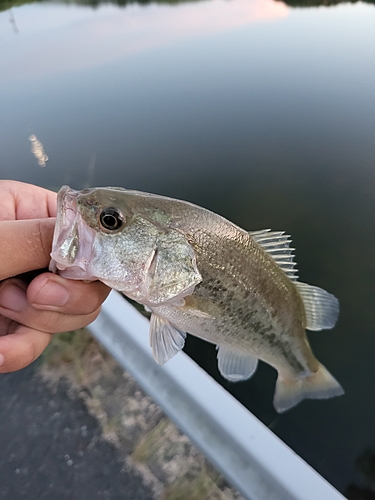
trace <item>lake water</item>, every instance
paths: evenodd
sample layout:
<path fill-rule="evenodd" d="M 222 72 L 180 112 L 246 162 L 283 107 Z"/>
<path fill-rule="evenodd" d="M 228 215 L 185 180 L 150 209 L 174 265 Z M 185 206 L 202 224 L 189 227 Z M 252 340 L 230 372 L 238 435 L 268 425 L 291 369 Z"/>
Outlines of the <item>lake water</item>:
<path fill-rule="evenodd" d="M 221 214 L 248 230 L 267 228 L 287 231 L 293 238 L 301 281 L 321 286 L 340 298 L 341 317 L 334 331 L 308 333 L 314 352 L 344 386 L 345 397 L 324 401 L 308 401 L 280 416 L 273 411 L 272 402 L 276 371 L 262 363 L 252 380 L 235 385 L 223 381 L 217 371 L 214 347 L 189 337 L 186 351 L 322 475 L 351 499 L 374 498 L 375 428 L 375 309 L 374 298 L 375 270 L 375 3 L 324 5 L 308 6 L 306 1 L 295 7 L 275 0 L 216 0 L 175 2 L 84 5 L 86 4 L 39 2 L 10 7 L 19 2 L 0 2 L 0 128 L 0 177 L 16 179 L 56 189 L 67 183 L 76 189 L 96 185 L 118 185 L 189 200 Z M 30 150 L 33 133 L 41 143 L 49 159 L 42 168 Z"/>

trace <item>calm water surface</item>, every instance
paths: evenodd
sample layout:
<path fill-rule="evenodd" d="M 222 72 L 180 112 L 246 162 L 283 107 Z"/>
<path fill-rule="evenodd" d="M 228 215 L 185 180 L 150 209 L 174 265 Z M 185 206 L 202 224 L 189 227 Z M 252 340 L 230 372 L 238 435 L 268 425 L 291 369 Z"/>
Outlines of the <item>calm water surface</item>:
<path fill-rule="evenodd" d="M 374 252 L 375 244 L 375 5 L 371 3 L 341 4 L 330 6 L 292 7 L 278 0 L 210 0 L 193 2 L 86 5 L 40 2 L 11 7 L 13 2 L 0 3 L 0 131 L 0 177 L 16 179 L 56 189 L 67 183 L 76 188 L 98 185 L 117 185 L 186 199 L 216 211 L 249 230 L 268 228 L 285 230 L 293 236 L 301 280 L 320 286 L 339 296 L 342 311 L 338 325 L 333 331 L 308 333 L 316 355 L 340 381 L 346 390 L 346 396 L 328 401 L 307 401 L 280 417 L 273 411 L 272 402 L 276 371 L 262 364 L 251 381 L 235 385 L 223 381 L 217 372 L 214 347 L 191 337 L 186 345 L 188 353 L 320 473 L 350 498 L 375 498 L 370 483 L 375 446 L 375 362 Z M 49 160 L 43 169 L 31 153 L 29 138 L 33 133 L 42 143 Z"/>

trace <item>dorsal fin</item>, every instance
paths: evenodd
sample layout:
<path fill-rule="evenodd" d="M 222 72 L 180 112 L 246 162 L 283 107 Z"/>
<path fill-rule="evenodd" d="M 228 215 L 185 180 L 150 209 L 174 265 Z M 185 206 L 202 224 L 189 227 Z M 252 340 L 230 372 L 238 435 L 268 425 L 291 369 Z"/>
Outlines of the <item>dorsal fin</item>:
<path fill-rule="evenodd" d="M 334 327 L 338 318 L 339 312 L 339 303 L 336 297 L 322 289 L 318 287 L 309 285 L 304 283 L 295 283 L 300 294 L 304 304 L 306 316 L 306 328 L 309 330 L 318 331 L 324 329 L 330 329 Z"/>
<path fill-rule="evenodd" d="M 297 281 L 298 277 L 297 273 L 297 269 L 295 269 L 296 264 L 294 261 L 294 253 L 293 255 L 294 248 L 290 248 L 291 241 L 290 236 L 285 234 L 285 232 L 276 231 L 272 231 L 269 229 L 249 232 L 248 233 L 254 240 L 257 243 L 271 256 L 292 281 Z"/>

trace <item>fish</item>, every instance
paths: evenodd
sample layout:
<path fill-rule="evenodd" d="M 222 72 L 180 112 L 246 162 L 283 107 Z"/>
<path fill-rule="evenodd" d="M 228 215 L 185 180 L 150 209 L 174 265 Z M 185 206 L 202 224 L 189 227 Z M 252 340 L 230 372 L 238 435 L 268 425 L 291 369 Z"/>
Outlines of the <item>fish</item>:
<path fill-rule="evenodd" d="M 150 345 L 156 362 L 162 365 L 182 349 L 188 333 L 216 345 L 219 372 L 227 381 L 236 382 L 249 379 L 254 373 L 260 360 L 274 367 L 278 373 L 273 401 L 276 411 L 280 413 L 291 408 L 304 399 L 322 399 L 341 395 L 344 391 L 338 382 L 314 356 L 306 335 L 306 330 L 316 331 L 334 328 L 339 314 L 339 303 L 336 297 L 322 289 L 299 281 L 290 237 L 281 231 L 261 230 L 247 232 L 223 217 L 190 202 L 124 188 L 106 187 L 89 188 L 78 191 L 64 185 L 58 193 L 58 207 L 51 256 L 50 270 L 70 279 L 99 280 L 150 310 Z"/>

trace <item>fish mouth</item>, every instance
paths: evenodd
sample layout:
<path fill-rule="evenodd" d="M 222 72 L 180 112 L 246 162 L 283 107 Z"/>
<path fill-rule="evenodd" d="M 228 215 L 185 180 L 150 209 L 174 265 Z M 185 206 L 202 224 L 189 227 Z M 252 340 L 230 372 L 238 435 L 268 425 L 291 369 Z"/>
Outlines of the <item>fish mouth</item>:
<path fill-rule="evenodd" d="M 49 270 L 53 272 L 58 272 L 62 277 L 73 279 L 84 279 L 86 280 L 95 279 L 90 272 L 90 263 L 95 237 L 95 231 L 88 226 L 84 221 L 78 209 L 77 201 L 80 191 L 73 190 L 68 186 L 63 186 L 58 193 L 57 200 L 57 214 L 54 233 Z"/>

